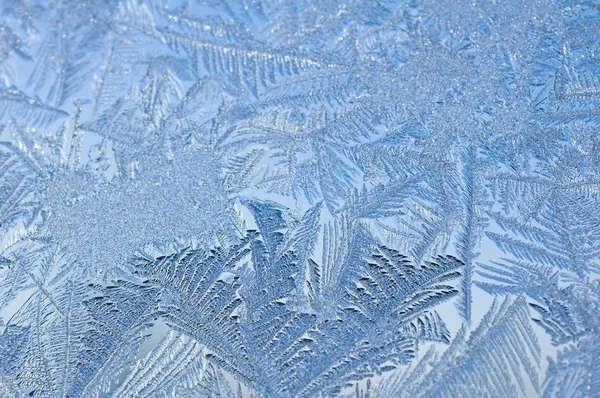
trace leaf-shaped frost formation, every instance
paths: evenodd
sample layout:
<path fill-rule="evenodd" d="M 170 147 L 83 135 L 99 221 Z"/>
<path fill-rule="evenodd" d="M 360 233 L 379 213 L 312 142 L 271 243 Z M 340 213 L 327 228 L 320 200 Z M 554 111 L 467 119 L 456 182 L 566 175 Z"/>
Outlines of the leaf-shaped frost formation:
<path fill-rule="evenodd" d="M 0 0 L 0 397 L 353 397 L 597 397 L 600 393 L 600 62 L 600 11 L 598 0 L 443 2 L 431 0 L 206 0 L 201 2 L 161 0 Z"/>

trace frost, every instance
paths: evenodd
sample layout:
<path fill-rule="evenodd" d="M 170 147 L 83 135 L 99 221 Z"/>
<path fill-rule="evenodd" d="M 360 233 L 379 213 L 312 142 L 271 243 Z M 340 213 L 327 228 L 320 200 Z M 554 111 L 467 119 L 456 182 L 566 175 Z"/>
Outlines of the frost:
<path fill-rule="evenodd" d="M 597 0 L 446 2 L 427 0 L 236 0 L 195 2 L 174 0 L 0 0 L 0 397 L 242 397 L 387 396 L 595 397 L 600 395 L 600 124 L 599 9 Z"/>
<path fill-rule="evenodd" d="M 52 236 L 60 236 L 63 243 L 73 248 L 72 252 L 86 269 L 99 271 L 126 263 L 134 252 L 148 244 L 165 245 L 177 238 L 185 239 L 210 240 L 218 234 L 232 234 L 235 228 L 231 221 L 226 197 L 219 182 L 218 172 L 209 152 L 189 150 L 171 161 L 159 158 L 140 167 L 135 178 L 99 184 L 84 174 L 66 175 L 59 174 L 44 193 L 46 202 L 52 212 L 47 224 L 48 233 Z"/>

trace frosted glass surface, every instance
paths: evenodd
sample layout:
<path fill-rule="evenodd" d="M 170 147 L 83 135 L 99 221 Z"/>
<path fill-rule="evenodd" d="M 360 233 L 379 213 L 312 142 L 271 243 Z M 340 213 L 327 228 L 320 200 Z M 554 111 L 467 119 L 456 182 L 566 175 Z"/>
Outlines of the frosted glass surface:
<path fill-rule="evenodd" d="M 235 397 L 600 397 L 600 2 L 596 0 L 205 0 L 0 0 L 0 397 Z"/>

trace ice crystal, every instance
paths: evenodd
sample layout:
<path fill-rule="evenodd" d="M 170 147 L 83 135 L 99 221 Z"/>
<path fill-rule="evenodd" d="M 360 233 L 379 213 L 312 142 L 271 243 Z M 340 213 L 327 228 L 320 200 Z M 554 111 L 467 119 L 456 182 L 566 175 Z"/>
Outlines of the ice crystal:
<path fill-rule="evenodd" d="M 231 234 L 235 231 L 226 197 L 219 180 L 218 170 L 211 154 L 205 151 L 190 150 L 180 153 L 176 159 L 148 159 L 148 163 L 140 166 L 135 178 L 105 183 L 100 183 L 81 173 L 66 176 L 62 173 L 56 176 L 44 193 L 48 211 L 52 213 L 48 220 L 47 229 L 50 236 L 60 236 L 62 243 L 72 248 L 71 252 L 77 257 L 79 263 L 86 268 L 104 270 L 119 264 L 126 264 L 133 253 L 149 244 L 162 245 L 170 243 L 175 239 L 193 239 L 210 241 L 220 234 Z"/>
<path fill-rule="evenodd" d="M 84 0 L 0 0 L 0 396 L 5 397 L 403 397 L 489 396 L 600 397 L 600 62 L 600 3 L 596 0 L 437 1 L 433 0 Z"/>

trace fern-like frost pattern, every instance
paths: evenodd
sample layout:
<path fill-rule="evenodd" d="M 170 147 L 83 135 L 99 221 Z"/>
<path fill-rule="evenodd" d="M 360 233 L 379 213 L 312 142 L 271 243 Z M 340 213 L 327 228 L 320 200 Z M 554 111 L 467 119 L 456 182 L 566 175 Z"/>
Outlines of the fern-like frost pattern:
<path fill-rule="evenodd" d="M 272 397 L 600 397 L 600 3 L 596 0 L 510 0 L 506 1 L 366 0 L 0 0 L 0 397 L 229 398 Z"/>

